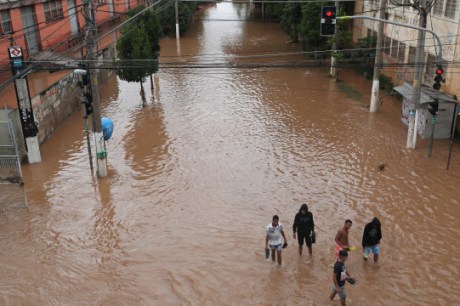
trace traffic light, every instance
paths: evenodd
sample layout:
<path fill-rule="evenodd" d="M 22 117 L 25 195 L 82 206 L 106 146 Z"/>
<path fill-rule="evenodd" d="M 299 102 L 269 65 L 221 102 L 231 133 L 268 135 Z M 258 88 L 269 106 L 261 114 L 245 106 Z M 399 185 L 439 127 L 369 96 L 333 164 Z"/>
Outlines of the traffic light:
<path fill-rule="evenodd" d="M 439 101 L 438 99 L 434 99 L 434 101 L 428 103 L 428 110 L 432 116 L 436 116 L 438 112 L 439 106 Z"/>
<path fill-rule="evenodd" d="M 84 117 L 85 119 L 90 115 L 93 113 L 92 102 L 92 98 L 91 93 L 85 93 L 85 101 L 83 102 L 84 104 L 84 110 L 85 108 Z"/>
<path fill-rule="evenodd" d="M 323 6 L 321 10 L 321 16 L 320 35 L 323 36 L 332 36 L 335 34 L 336 28 L 336 7 L 334 6 Z"/>
<path fill-rule="evenodd" d="M 441 86 L 440 82 L 444 79 L 443 78 L 442 75 L 444 71 L 443 70 L 441 66 L 437 66 L 437 68 L 435 72 L 436 75 L 434 79 L 435 83 L 434 83 L 433 87 L 435 90 L 439 90 Z"/>

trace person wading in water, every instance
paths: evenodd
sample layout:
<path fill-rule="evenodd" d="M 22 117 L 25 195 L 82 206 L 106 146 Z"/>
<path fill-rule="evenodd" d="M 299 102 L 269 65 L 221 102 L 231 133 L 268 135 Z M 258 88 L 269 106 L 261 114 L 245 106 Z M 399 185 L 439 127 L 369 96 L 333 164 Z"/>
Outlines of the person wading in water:
<path fill-rule="evenodd" d="M 312 237 L 315 237 L 313 215 L 310 211 L 309 213 L 307 204 L 302 204 L 298 212 L 295 217 L 293 225 L 293 238 L 296 239 L 296 231 L 297 235 L 299 247 L 299 255 L 302 255 L 303 246 L 304 242 L 308 248 L 309 254 L 312 255 Z"/>

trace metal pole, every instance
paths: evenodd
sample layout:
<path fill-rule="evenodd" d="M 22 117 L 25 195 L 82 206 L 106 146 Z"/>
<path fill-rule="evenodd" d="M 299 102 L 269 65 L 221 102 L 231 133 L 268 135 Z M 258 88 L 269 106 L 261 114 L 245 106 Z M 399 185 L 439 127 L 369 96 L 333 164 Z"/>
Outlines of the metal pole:
<path fill-rule="evenodd" d="M 446 168 L 447 171 L 449 169 L 451 157 L 454 141 L 456 124 L 458 108 L 457 104 L 455 104 L 454 113 L 453 125 L 451 129 L 450 145 L 449 149 L 448 160 Z"/>
<path fill-rule="evenodd" d="M 435 32 L 425 28 L 397 22 L 393 22 L 388 20 L 367 16 L 341 16 L 336 18 L 344 21 L 354 19 L 364 19 L 377 21 L 381 22 L 400 26 L 415 29 L 417 30 L 431 33 L 437 41 L 438 42 L 437 49 L 437 55 L 436 64 L 438 65 L 442 65 L 442 43 L 440 37 Z"/>
<path fill-rule="evenodd" d="M 380 68 L 383 61 L 382 56 L 383 38 L 384 22 L 379 22 L 377 34 L 376 54 L 375 61 L 373 79 L 371 97 L 370 108 L 370 112 L 376 112 L 377 110 L 379 94 Z M 379 19 L 385 19 L 385 11 L 387 0 L 381 0 L 380 6 Z"/>
<path fill-rule="evenodd" d="M 178 41 L 180 37 L 179 24 L 179 13 L 178 4 L 178 0 L 176 0 L 175 3 L 175 13 L 176 29 L 176 38 Z"/>
<path fill-rule="evenodd" d="M 333 52 L 337 49 L 337 46 L 335 38 L 333 41 L 331 59 L 330 76 L 336 78 L 337 78 L 336 59 Z M 338 11 L 339 6 L 340 2 L 339 1 L 335 1 L 335 5 Z"/>
<path fill-rule="evenodd" d="M 89 130 L 88 119 L 88 115 L 89 115 L 86 110 L 86 104 L 90 102 L 91 101 L 88 101 L 86 96 L 84 92 L 83 91 L 83 85 L 78 84 L 77 89 L 82 107 L 84 116 L 83 117 L 85 121 L 85 130 L 87 142 L 87 144 L 91 174 L 93 174 L 93 169 L 92 154 L 90 141 Z M 82 82 L 81 78 L 83 77 L 81 76 L 77 76 L 80 78 L 79 82 Z"/>
<path fill-rule="evenodd" d="M 433 116 L 432 121 L 431 127 L 432 126 L 430 138 L 429 145 L 428 157 L 431 157 L 432 155 L 432 151 L 434 135 L 435 131 L 436 121 L 436 116 Z"/>
<path fill-rule="evenodd" d="M 418 33 L 416 54 L 414 79 L 412 84 L 413 88 L 412 100 L 409 106 L 408 134 L 406 147 L 409 148 L 415 149 L 417 136 L 418 116 L 421 92 L 421 83 L 422 75 L 424 50 L 425 40 L 425 31 L 419 31 Z M 419 27 L 426 28 L 426 19 L 427 15 L 425 10 L 426 4 L 426 0 L 422 0 L 421 4 L 419 20 Z"/>
<path fill-rule="evenodd" d="M 94 50 L 95 17 L 94 10 L 90 9 L 90 6 L 92 6 L 93 0 L 85 0 L 84 5 L 85 17 L 87 33 L 86 40 L 88 66 L 90 81 L 90 88 L 92 97 L 93 111 L 93 131 L 95 143 L 97 162 L 97 175 L 100 177 L 107 177 L 107 153 L 105 149 L 105 141 L 103 136 L 100 109 L 100 101 L 97 76 L 96 61 Z"/>

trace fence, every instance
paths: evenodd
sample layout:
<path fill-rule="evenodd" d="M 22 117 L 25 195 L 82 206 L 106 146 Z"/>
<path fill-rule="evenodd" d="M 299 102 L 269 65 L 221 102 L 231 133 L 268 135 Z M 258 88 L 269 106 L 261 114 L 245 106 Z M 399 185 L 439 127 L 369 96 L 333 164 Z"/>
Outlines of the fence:
<path fill-rule="evenodd" d="M 23 183 L 23 179 L 21 167 L 21 159 L 19 155 L 17 142 L 12 121 L 0 121 L 0 210 L 3 209 L 23 207 L 27 207 L 27 201 L 24 190 Z"/>

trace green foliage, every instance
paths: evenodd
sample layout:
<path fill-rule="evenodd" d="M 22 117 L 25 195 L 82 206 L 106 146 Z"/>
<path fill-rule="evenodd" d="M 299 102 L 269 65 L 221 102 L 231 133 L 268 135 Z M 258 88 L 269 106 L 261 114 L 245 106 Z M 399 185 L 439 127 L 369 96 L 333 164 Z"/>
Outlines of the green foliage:
<path fill-rule="evenodd" d="M 118 60 L 116 60 L 117 74 L 120 78 L 129 82 L 143 82 L 146 77 L 158 71 L 158 59 L 160 47 L 159 43 L 159 39 L 161 31 L 161 27 L 158 19 L 152 11 L 146 11 L 145 13 L 136 17 L 122 29 L 122 36 L 118 41 L 116 46 L 118 53 Z M 139 7 L 129 12 L 128 16 L 132 17 L 141 11 L 143 7 Z"/>
<path fill-rule="evenodd" d="M 163 27 L 162 30 L 162 35 L 171 36 L 175 35 L 176 28 L 175 13 L 175 9 L 174 5 L 171 5 L 168 7 L 159 14 L 159 20 Z M 183 33 L 187 31 L 193 17 L 193 13 L 197 6 L 196 2 L 180 2 L 178 7 L 179 9 L 179 32 Z"/>
<path fill-rule="evenodd" d="M 387 93 L 391 93 L 393 90 L 394 85 L 392 82 L 391 77 L 381 74 L 379 78 L 379 88 L 386 91 Z"/>
<path fill-rule="evenodd" d="M 320 50 L 325 50 L 329 48 L 330 44 L 329 40 L 325 37 L 320 36 L 320 27 L 321 7 L 326 5 L 326 2 L 310 2 L 302 4 L 302 17 L 300 25 L 300 34 L 302 38 L 302 48 L 307 51 Z"/>
<path fill-rule="evenodd" d="M 357 69 L 361 73 L 365 75 L 368 79 L 372 78 L 375 61 L 375 50 L 377 39 L 375 36 L 371 36 L 359 39 L 355 46 L 355 50 L 352 52 L 351 57 L 353 63 L 359 64 Z"/>
<path fill-rule="evenodd" d="M 280 23 L 281 27 L 290 37 L 293 42 L 298 42 L 299 38 L 299 33 L 300 23 L 302 16 L 302 12 L 300 3 L 289 3 L 284 6 L 282 13 L 283 12 L 280 18 Z"/>
<path fill-rule="evenodd" d="M 262 3 L 258 2 L 255 3 L 255 7 L 262 8 L 264 9 L 264 18 L 275 22 L 280 22 L 283 10 L 286 5 L 287 4 L 281 3 L 271 3 L 270 0 L 269 0 L 262 5 Z"/>

